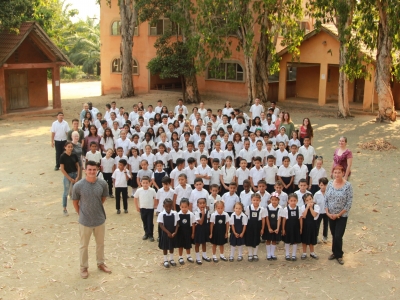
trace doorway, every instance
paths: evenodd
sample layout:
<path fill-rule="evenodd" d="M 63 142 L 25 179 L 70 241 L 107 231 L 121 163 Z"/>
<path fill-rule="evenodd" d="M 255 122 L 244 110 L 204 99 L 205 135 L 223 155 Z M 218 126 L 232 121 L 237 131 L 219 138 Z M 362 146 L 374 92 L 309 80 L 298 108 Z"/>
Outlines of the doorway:
<path fill-rule="evenodd" d="M 28 80 L 27 71 L 13 71 L 8 73 L 7 80 L 8 97 L 10 110 L 26 108 L 30 107 L 29 106 L 29 97 Z"/>

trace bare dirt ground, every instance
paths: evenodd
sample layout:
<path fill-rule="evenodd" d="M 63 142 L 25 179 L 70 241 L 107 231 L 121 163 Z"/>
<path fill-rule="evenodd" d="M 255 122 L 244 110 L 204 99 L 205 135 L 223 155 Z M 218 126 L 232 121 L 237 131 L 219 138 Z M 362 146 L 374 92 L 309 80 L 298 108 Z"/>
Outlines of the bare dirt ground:
<path fill-rule="evenodd" d="M 89 277 L 86 281 L 79 277 L 79 247 L 77 215 L 73 211 L 72 203 L 68 204 L 70 217 L 63 217 L 61 201 L 62 191 L 62 173 L 54 171 L 54 149 L 50 147 L 50 126 L 55 118 L 17 119 L 0 121 L 0 289 L 0 299 L 204 299 L 217 297 L 221 299 L 354 299 L 399 299 L 400 256 L 399 249 L 400 200 L 399 191 L 399 150 L 384 152 L 374 152 L 357 148 L 357 143 L 382 137 L 400 149 L 400 123 L 388 124 L 375 124 L 373 115 L 358 115 L 353 119 L 342 120 L 334 118 L 334 110 L 322 110 L 313 104 L 293 105 L 287 101 L 279 105 L 289 110 L 296 125 L 300 124 L 303 117 L 310 117 L 315 130 L 315 146 L 318 153 L 325 158 L 324 167 L 329 170 L 333 152 L 341 135 L 347 136 L 354 158 L 352 181 L 354 192 L 354 199 L 344 240 L 345 265 L 341 266 L 335 261 L 327 261 L 331 244 L 317 245 L 316 250 L 320 257 L 318 261 L 285 262 L 282 244 L 278 249 L 278 261 L 265 261 L 265 247 L 261 245 L 260 262 L 206 263 L 201 266 L 189 264 L 168 269 L 162 267 L 162 255 L 156 244 L 140 240 L 143 232 L 139 215 L 133 209 L 133 198 L 129 201 L 130 209 L 129 214 L 116 215 L 114 199 L 107 199 L 105 206 L 107 214 L 106 252 L 107 264 L 114 272 L 109 275 L 96 270 L 94 240 L 89 247 L 90 260 Z M 118 106 L 129 108 L 138 101 L 155 104 L 160 97 L 168 107 L 175 106 L 179 93 L 153 93 L 123 100 L 116 95 L 103 97 L 99 96 L 99 83 L 63 84 L 63 106 L 68 122 L 80 112 L 82 103 L 91 100 L 97 108 L 103 110 L 104 104 L 116 99 Z M 206 106 L 215 109 L 223 106 L 222 99 L 205 97 Z M 240 106 L 242 102 L 236 101 L 232 106 Z M 95 96 L 85 99 L 83 95 Z"/>

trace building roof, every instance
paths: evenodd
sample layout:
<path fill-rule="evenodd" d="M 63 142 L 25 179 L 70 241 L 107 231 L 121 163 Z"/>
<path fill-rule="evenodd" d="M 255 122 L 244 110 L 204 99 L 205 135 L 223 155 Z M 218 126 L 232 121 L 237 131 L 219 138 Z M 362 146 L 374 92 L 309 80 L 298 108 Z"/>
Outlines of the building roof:
<path fill-rule="evenodd" d="M 37 22 L 25 22 L 21 24 L 18 34 L 12 33 L 6 30 L 0 33 L 0 66 L 2 66 L 8 59 L 18 48 L 21 44 L 30 34 L 34 34 L 41 42 L 43 46 L 47 48 L 56 58 L 56 61 L 65 62 L 67 66 L 72 66 L 73 64 L 63 52 L 52 42 L 50 38 L 40 26 Z"/>
<path fill-rule="evenodd" d="M 302 43 L 316 35 L 320 33 L 321 31 L 326 33 L 331 36 L 339 42 L 339 38 L 338 31 L 336 26 L 332 24 L 322 24 L 320 28 L 316 29 L 315 29 L 311 31 L 303 37 Z M 372 50 L 368 49 L 367 48 L 363 43 L 360 48 L 361 53 L 366 55 L 374 61 L 376 60 L 376 54 L 377 54 L 376 50 Z M 289 52 L 289 48 L 285 46 L 279 53 L 278 51 L 278 56 L 281 57 L 287 53 Z"/>

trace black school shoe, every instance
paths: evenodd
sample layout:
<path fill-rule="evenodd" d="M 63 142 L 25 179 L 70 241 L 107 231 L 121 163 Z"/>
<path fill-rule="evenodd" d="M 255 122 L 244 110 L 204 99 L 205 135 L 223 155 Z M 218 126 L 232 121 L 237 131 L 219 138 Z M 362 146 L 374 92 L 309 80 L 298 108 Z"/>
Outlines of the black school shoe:
<path fill-rule="evenodd" d="M 152 242 L 156 241 L 155 240 L 154 237 L 150 236 L 152 237 L 149 237 L 149 241 Z"/>
<path fill-rule="evenodd" d="M 203 255 L 202 259 L 207 262 L 211 262 L 211 258 L 207 257 L 204 257 Z"/>
<path fill-rule="evenodd" d="M 220 259 L 223 261 L 228 261 L 228 259 L 224 256 L 220 256 Z"/>
<path fill-rule="evenodd" d="M 142 238 L 142 240 L 147 240 L 148 239 L 148 235 L 146 233 Z"/>

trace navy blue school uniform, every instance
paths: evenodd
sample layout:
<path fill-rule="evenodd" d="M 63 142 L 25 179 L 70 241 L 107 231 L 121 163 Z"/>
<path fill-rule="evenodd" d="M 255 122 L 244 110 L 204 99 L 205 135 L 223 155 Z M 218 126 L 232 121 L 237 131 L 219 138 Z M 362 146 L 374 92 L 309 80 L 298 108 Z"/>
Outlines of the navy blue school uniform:
<path fill-rule="evenodd" d="M 178 214 L 179 218 L 179 225 L 177 237 L 177 243 L 176 247 L 178 248 L 191 249 L 192 247 L 192 237 L 191 239 L 192 232 L 192 228 L 194 221 L 195 223 L 195 218 L 193 213 L 189 211 L 185 214 L 183 214 L 181 210 Z"/>
<path fill-rule="evenodd" d="M 295 209 L 291 209 L 288 205 L 287 210 L 287 217 L 285 225 L 285 235 L 283 239 L 286 244 L 296 244 L 301 243 L 300 225 L 300 221 L 299 217 L 300 215 L 299 208 L 297 205 Z"/>
<path fill-rule="evenodd" d="M 291 193 L 293 193 L 293 183 L 287 188 L 283 188 L 283 191 L 289 195 Z M 285 185 L 289 184 L 292 178 L 292 176 L 285 177 L 281 176 L 281 178 Z"/>
<path fill-rule="evenodd" d="M 279 242 L 281 239 L 281 228 L 278 228 L 278 221 L 280 217 L 280 210 L 282 209 L 280 205 L 278 205 L 276 209 L 277 210 L 273 209 L 272 204 L 269 204 L 266 209 L 267 209 L 268 215 L 267 217 L 269 221 L 271 229 L 274 230 L 278 229 L 278 233 L 272 232 L 274 233 L 270 233 L 267 227 L 267 224 L 265 224 L 265 228 L 263 236 L 262 235 L 263 240 L 270 241 L 275 241 Z"/>
<path fill-rule="evenodd" d="M 162 186 L 162 179 L 166 176 L 168 176 L 167 172 L 165 172 L 164 170 L 160 172 L 156 171 L 153 172 L 154 180 L 159 188 L 163 187 Z M 157 192 L 157 189 L 156 190 Z"/>
<path fill-rule="evenodd" d="M 315 184 L 312 184 L 311 187 L 310 192 L 314 195 L 316 195 L 314 194 L 320 190 L 320 189 L 319 185 Z"/>
<path fill-rule="evenodd" d="M 246 215 L 243 213 L 238 217 L 235 213 L 233 213 L 230 219 L 230 225 L 233 225 L 234 229 L 237 234 L 241 234 L 244 230 L 244 226 L 247 226 L 248 219 Z M 233 246 L 241 246 L 245 244 L 245 242 L 244 237 L 240 237 L 236 238 L 235 234 L 231 230 L 230 239 L 230 245 Z"/>
<path fill-rule="evenodd" d="M 303 244 L 310 245 L 316 245 L 317 243 L 317 237 L 318 233 L 317 228 L 317 222 L 312 215 L 310 210 L 308 210 L 305 218 L 303 218 L 303 224 L 301 237 L 301 241 Z M 314 205 L 313 204 L 313 209 L 316 209 L 316 206 L 318 207 L 317 212 L 319 212 L 319 208 L 318 205 Z"/>
<path fill-rule="evenodd" d="M 176 226 L 178 226 L 179 217 L 176 211 L 172 211 L 168 215 L 165 210 L 159 214 L 157 218 L 157 222 L 163 224 L 164 226 L 171 234 L 175 232 Z M 176 237 L 171 238 L 163 231 L 161 231 L 161 234 L 158 245 L 160 249 L 164 250 L 168 250 L 172 251 L 176 246 Z"/>
<path fill-rule="evenodd" d="M 226 227 L 226 223 L 229 223 L 229 215 L 225 212 L 224 211 L 221 215 L 217 213 L 219 212 L 215 212 L 211 215 L 210 222 L 214 223 L 212 234 L 211 243 L 215 245 L 223 245 L 227 243 L 227 239 L 225 236 L 227 232 Z"/>
<path fill-rule="evenodd" d="M 202 216 L 202 212 L 198 209 L 195 213 L 195 219 L 197 223 L 195 230 L 195 234 L 194 243 L 197 244 L 201 244 L 205 243 L 209 241 L 209 231 L 210 227 L 209 226 L 209 222 L 210 214 L 208 210 L 205 211 L 205 215 L 204 220 L 202 224 L 199 224 L 198 221 L 201 220 Z"/>
<path fill-rule="evenodd" d="M 251 205 L 245 208 L 245 210 L 246 214 L 248 218 L 248 223 L 246 228 L 245 237 L 245 245 L 249 247 L 253 247 L 254 248 L 260 244 L 260 240 L 262 225 L 263 212 L 263 208 L 259 206 L 257 210 L 255 209 L 253 205 Z"/>

